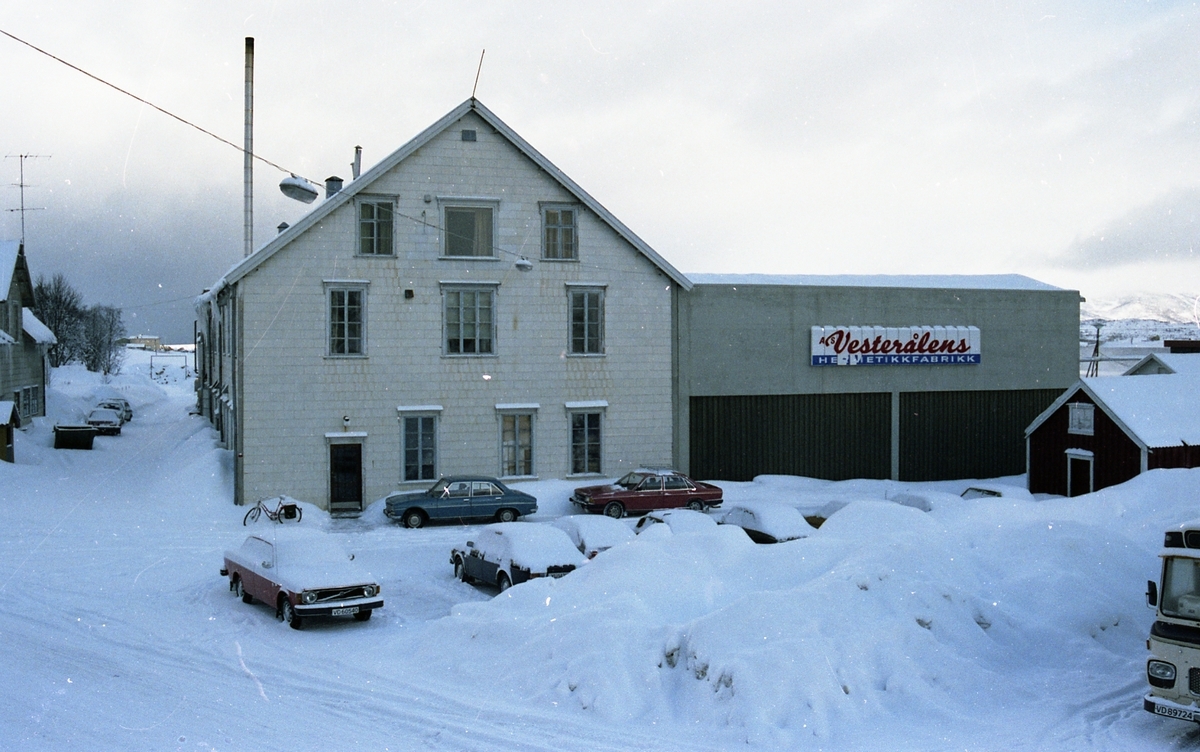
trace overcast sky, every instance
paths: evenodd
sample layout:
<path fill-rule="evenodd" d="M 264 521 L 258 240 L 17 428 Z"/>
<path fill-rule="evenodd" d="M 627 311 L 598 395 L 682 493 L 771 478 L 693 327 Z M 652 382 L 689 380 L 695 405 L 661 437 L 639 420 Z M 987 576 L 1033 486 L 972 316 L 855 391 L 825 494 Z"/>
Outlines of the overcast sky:
<path fill-rule="evenodd" d="M 1141 292 L 1200 293 L 1200 11 L 1194 2 L 985 2 L 848 0 L 746 3 L 678 2 L 219 2 L 0 0 L 0 28 L 240 145 L 242 141 L 244 37 L 255 37 L 255 152 L 318 182 L 333 174 L 348 178 L 355 144 L 364 147 L 364 168 L 376 163 L 471 95 L 480 53 L 487 48 L 476 96 L 681 271 L 807 274 L 1022 274 L 1099 299 Z M 0 35 L 0 155 L 43 154 L 25 162 L 26 251 L 34 276 L 64 272 L 90 302 L 122 306 L 129 330 L 190 342 L 193 298 L 242 257 L 242 153 Z M 276 188 L 285 173 L 255 164 L 255 246 L 311 208 L 287 199 Z M 0 209 L 18 208 L 18 159 L 0 160 Z M 0 215 L 0 239 L 20 238 L 20 213 Z"/>

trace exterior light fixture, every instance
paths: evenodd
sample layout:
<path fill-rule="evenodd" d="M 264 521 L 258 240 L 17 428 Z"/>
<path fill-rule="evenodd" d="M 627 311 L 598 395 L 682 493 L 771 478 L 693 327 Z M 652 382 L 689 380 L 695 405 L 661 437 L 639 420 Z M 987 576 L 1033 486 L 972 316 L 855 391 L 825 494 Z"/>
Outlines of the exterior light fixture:
<path fill-rule="evenodd" d="M 293 174 L 282 180 L 279 187 L 282 193 L 289 198 L 300 201 L 307 204 L 312 203 L 319 195 L 317 188 L 312 183 L 305 179 Z"/>

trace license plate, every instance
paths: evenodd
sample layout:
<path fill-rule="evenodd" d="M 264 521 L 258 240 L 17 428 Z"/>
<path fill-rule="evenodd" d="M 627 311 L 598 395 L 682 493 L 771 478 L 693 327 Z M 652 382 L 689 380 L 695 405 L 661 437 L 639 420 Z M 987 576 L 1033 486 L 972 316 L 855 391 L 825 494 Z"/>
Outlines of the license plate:
<path fill-rule="evenodd" d="M 1191 711 L 1164 706 L 1156 704 L 1154 710 L 1155 714 L 1178 719 L 1189 720 L 1193 720 L 1193 712 Z"/>
<path fill-rule="evenodd" d="M 336 616 L 352 615 L 359 612 L 359 607 L 356 606 L 352 607 L 336 608 L 331 610 L 331 615 Z"/>

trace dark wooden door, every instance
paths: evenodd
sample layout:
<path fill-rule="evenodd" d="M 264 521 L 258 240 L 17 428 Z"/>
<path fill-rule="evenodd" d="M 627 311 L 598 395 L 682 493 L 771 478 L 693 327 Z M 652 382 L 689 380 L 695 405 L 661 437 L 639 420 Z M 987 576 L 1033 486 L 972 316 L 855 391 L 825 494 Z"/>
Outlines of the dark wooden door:
<path fill-rule="evenodd" d="M 330 448 L 330 513 L 361 512 L 363 499 L 362 486 L 362 444 L 332 444 Z"/>

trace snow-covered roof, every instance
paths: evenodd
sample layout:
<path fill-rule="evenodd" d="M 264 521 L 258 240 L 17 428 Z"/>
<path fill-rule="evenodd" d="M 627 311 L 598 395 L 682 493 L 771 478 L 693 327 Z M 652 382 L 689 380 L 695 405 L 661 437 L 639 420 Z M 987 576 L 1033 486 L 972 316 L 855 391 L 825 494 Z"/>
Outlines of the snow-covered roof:
<path fill-rule="evenodd" d="M 236 264 L 207 292 L 195 299 L 198 306 L 212 300 L 225 287 L 239 280 L 292 241 L 339 207 L 345 204 L 437 136 L 471 113 L 478 115 L 524 155 L 542 169 L 675 282 L 686 290 L 692 287 L 691 281 L 670 264 L 588 193 L 475 98 L 464 102 L 332 196 L 324 200 L 310 212 L 246 258 Z"/>
<path fill-rule="evenodd" d="M 1018 274 L 984 275 L 784 275 L 758 274 L 693 274 L 687 274 L 694 285 L 731 285 L 842 287 L 893 287 L 923 289 L 1031 290 L 1057 290 L 1061 289 Z"/>
<path fill-rule="evenodd" d="M 23 310 L 22 322 L 25 333 L 30 336 L 33 340 L 39 344 L 52 345 L 57 343 L 57 339 L 51 330 L 42 322 L 36 317 L 30 308 L 26 307 Z"/>
<path fill-rule="evenodd" d="M 1123 375 L 1153 375 L 1139 373 L 1147 368 L 1149 364 L 1156 363 L 1168 372 L 1176 374 L 1195 374 L 1200 375 L 1200 353 L 1165 353 L 1152 353 L 1145 356 L 1133 366 L 1126 370 Z"/>
<path fill-rule="evenodd" d="M 1200 375 L 1160 374 L 1129 378 L 1118 376 L 1084 378 L 1061 396 L 1026 429 L 1026 437 L 1079 391 L 1083 391 L 1137 443 L 1146 448 L 1200 444 Z"/>
<path fill-rule="evenodd" d="M 12 276 L 14 272 L 21 245 L 19 241 L 0 241 L 0 300 L 6 299 L 12 282 Z"/>
<path fill-rule="evenodd" d="M 14 417 L 17 411 L 15 402 L 10 400 L 0 400 L 0 425 L 3 425 L 15 422 Z M 19 418 L 19 413 L 16 417 Z"/>

